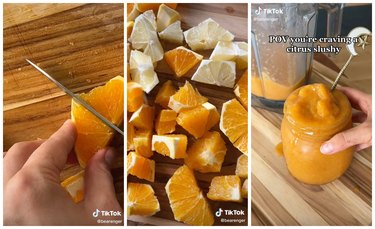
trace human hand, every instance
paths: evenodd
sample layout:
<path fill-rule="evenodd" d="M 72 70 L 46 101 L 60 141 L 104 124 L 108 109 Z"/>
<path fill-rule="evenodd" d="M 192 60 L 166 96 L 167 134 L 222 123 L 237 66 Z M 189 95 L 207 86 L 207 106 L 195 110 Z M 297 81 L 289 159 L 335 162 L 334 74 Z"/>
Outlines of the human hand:
<path fill-rule="evenodd" d="M 93 218 L 93 212 L 97 209 L 111 211 L 120 211 L 123 216 L 121 208 L 116 198 L 112 177 L 110 171 L 110 165 L 114 162 L 115 153 L 113 149 L 99 150 L 89 162 L 85 170 L 85 197 L 83 201 L 77 204 L 74 203 L 69 195 L 60 184 L 60 174 L 67 160 L 69 154 L 72 150 L 76 137 L 76 132 L 74 124 L 69 120 L 62 124 L 64 125 L 48 139 L 44 141 L 43 140 L 18 143 L 12 146 L 3 158 L 3 170 L 4 174 L 3 186 L 4 194 L 3 199 L 4 225 L 96 225 L 98 219 L 109 220 L 123 220 L 123 217 L 104 217 Z"/>
<path fill-rule="evenodd" d="M 359 110 L 353 114 L 352 119 L 353 123 L 361 123 L 360 125 L 337 134 L 327 141 L 328 142 L 323 143 L 320 149 L 321 152 L 328 155 L 336 153 L 352 146 L 354 146 L 356 151 L 364 149 L 372 145 L 372 96 L 364 93 L 355 89 L 347 87 L 340 87 L 339 90 L 345 94 L 348 98 L 351 104 L 354 109 Z"/>

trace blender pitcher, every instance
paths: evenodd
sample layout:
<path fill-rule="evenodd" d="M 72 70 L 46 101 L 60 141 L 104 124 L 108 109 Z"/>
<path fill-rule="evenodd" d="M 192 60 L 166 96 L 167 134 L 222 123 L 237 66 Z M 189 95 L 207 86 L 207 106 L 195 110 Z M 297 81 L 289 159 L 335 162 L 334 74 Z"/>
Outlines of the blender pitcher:
<path fill-rule="evenodd" d="M 305 84 L 311 73 L 312 66 L 313 52 L 301 53 L 287 53 L 286 50 L 291 44 L 289 39 L 285 42 L 281 38 L 275 39 L 270 44 L 270 36 L 277 35 L 293 37 L 314 37 L 316 33 L 318 6 L 328 11 L 328 21 L 327 26 L 328 36 L 337 36 L 340 32 L 343 4 L 298 4 L 294 3 L 286 4 L 252 4 L 251 9 L 252 24 L 251 39 L 252 50 L 251 69 L 251 84 L 252 104 L 259 107 L 273 109 L 279 112 L 289 94 L 297 88 Z M 294 43 L 293 46 L 302 47 L 308 47 L 312 48 L 314 44 L 310 43 Z"/>

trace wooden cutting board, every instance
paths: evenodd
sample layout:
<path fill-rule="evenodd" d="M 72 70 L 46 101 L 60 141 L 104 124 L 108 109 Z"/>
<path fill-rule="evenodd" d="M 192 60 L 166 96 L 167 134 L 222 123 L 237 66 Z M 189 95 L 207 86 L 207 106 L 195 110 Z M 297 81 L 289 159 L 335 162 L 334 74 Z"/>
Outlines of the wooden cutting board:
<path fill-rule="evenodd" d="M 366 149 L 356 153 L 350 167 L 342 177 L 332 183 L 317 186 L 302 184 L 292 177 L 288 172 L 284 158 L 275 152 L 275 147 L 280 141 L 280 128 L 282 115 L 259 108 L 251 108 L 251 118 L 252 150 L 251 154 L 252 178 L 252 225 L 339 225 L 371 225 L 372 219 L 372 148 Z M 350 71 L 346 72 L 349 78 L 343 78 L 342 83 L 371 93 L 371 49 L 369 49 L 370 54 L 362 54 L 363 61 L 358 61 L 350 66 Z M 337 73 L 324 67 L 324 63 L 314 62 L 314 71 L 310 82 L 321 82 L 327 85 L 331 85 Z M 351 73 L 356 67 L 362 63 L 359 70 L 368 73 L 360 75 L 362 79 L 355 78 Z M 370 61 L 367 61 L 366 55 L 370 55 Z"/>
<path fill-rule="evenodd" d="M 6 151 L 16 142 L 47 138 L 61 126 L 66 119 L 70 118 L 70 110 L 71 98 L 64 93 L 44 76 L 28 64 L 25 60 L 27 58 L 37 64 L 69 89 L 76 93 L 86 92 L 94 87 L 105 84 L 108 80 L 118 75 L 124 75 L 123 49 L 124 41 L 124 4 L 4 4 L 4 54 L 3 99 L 4 105 L 3 134 L 4 151 Z M 124 140 L 120 138 L 115 141 L 120 145 L 119 157 L 113 172 L 116 189 L 120 202 L 123 202 L 123 151 L 121 146 Z M 61 175 L 61 180 L 75 173 L 80 169 L 78 165 L 68 165 Z"/>
<path fill-rule="evenodd" d="M 178 4 L 177 11 L 182 15 L 182 28 L 184 31 L 196 25 L 210 17 L 234 34 L 237 41 L 247 41 L 247 15 L 247 4 Z M 172 211 L 169 205 L 169 201 L 165 191 L 165 186 L 169 179 L 177 169 L 183 164 L 183 160 L 173 160 L 155 153 L 151 158 L 156 161 L 156 167 L 155 182 L 148 182 L 144 180 L 140 180 L 130 175 L 128 177 L 128 181 L 133 182 L 147 183 L 152 186 L 159 201 L 161 211 L 151 217 L 129 216 L 127 225 L 166 225 L 175 226 L 184 224 L 175 221 Z M 206 174 L 195 172 L 195 176 L 200 187 L 206 196 L 212 178 L 219 175 L 235 175 L 236 160 L 242 153 L 232 146 L 228 139 L 222 134 L 217 124 L 213 129 L 220 132 L 228 148 L 222 168 L 221 173 L 206 173 Z M 194 87 L 198 88 L 199 92 L 208 98 L 210 103 L 214 104 L 220 112 L 224 102 L 234 98 L 233 89 L 204 84 L 190 81 Z M 188 78 L 180 79 L 176 79 L 171 71 L 164 61 L 160 61 L 156 69 L 160 82 L 152 91 L 148 96 L 149 101 L 153 101 L 156 94 L 163 83 L 167 80 L 172 80 L 175 86 L 182 86 Z M 246 198 L 243 203 L 219 202 L 209 201 L 213 213 L 220 208 L 224 209 L 241 210 L 245 210 L 245 216 L 239 218 L 245 220 L 241 223 L 225 223 L 221 224 L 219 218 L 216 218 L 215 225 L 248 225 L 248 204 Z M 169 50 L 178 46 L 165 43 L 163 43 L 164 49 Z M 198 52 L 208 58 L 212 51 Z M 190 78 L 198 66 L 197 66 L 187 74 Z M 243 71 L 237 72 L 237 79 L 241 76 Z M 193 138 L 189 137 L 189 146 L 193 142 Z M 178 127 L 177 131 L 184 133 L 188 134 Z M 236 217 L 227 217 L 231 219 Z"/>

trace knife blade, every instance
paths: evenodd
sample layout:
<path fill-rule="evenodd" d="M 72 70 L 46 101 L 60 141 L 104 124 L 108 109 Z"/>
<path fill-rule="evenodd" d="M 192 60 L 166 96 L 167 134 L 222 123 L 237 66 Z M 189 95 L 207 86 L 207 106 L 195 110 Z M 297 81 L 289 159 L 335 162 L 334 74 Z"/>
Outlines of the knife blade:
<path fill-rule="evenodd" d="M 108 120 L 82 99 L 67 88 L 63 85 L 34 63 L 27 59 L 26 60 L 26 61 L 40 72 L 56 85 L 61 89 L 67 94 L 72 97 L 75 101 L 84 107 L 90 112 L 103 122 L 105 124 L 109 127 L 113 129 L 117 132 L 124 136 L 124 132 L 118 128 L 118 127 Z"/>

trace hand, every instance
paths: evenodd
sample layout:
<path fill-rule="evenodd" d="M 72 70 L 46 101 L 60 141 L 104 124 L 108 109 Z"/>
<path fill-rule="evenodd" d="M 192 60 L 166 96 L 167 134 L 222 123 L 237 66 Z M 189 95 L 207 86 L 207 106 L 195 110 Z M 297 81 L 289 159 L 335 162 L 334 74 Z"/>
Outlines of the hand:
<path fill-rule="evenodd" d="M 364 149 L 372 145 L 372 97 L 360 91 L 347 87 L 340 87 L 339 90 L 343 92 L 348 98 L 351 104 L 354 109 L 359 110 L 353 114 L 352 119 L 353 123 L 361 123 L 360 125 L 337 134 L 330 139 L 321 146 L 320 151 L 324 154 L 330 155 L 336 153 L 352 146 L 354 146 L 356 151 Z"/>
<path fill-rule="evenodd" d="M 98 219 L 111 220 L 123 220 L 123 217 L 104 217 L 93 218 L 93 212 L 97 209 L 101 210 L 116 211 L 121 211 L 122 216 L 122 210 L 116 198 L 112 177 L 110 171 L 110 165 L 114 162 L 115 153 L 112 149 L 108 149 L 97 152 L 89 162 L 85 170 L 85 197 L 83 201 L 77 204 L 74 203 L 68 193 L 60 185 L 60 174 L 67 160 L 69 154 L 72 150 L 76 137 L 75 125 L 69 120 L 64 123 L 62 127 L 48 139 L 44 141 L 43 140 L 18 143 L 12 146 L 5 155 L 3 161 L 4 169 L 3 192 L 4 208 L 4 225 L 91 225 L 96 224 Z"/>

